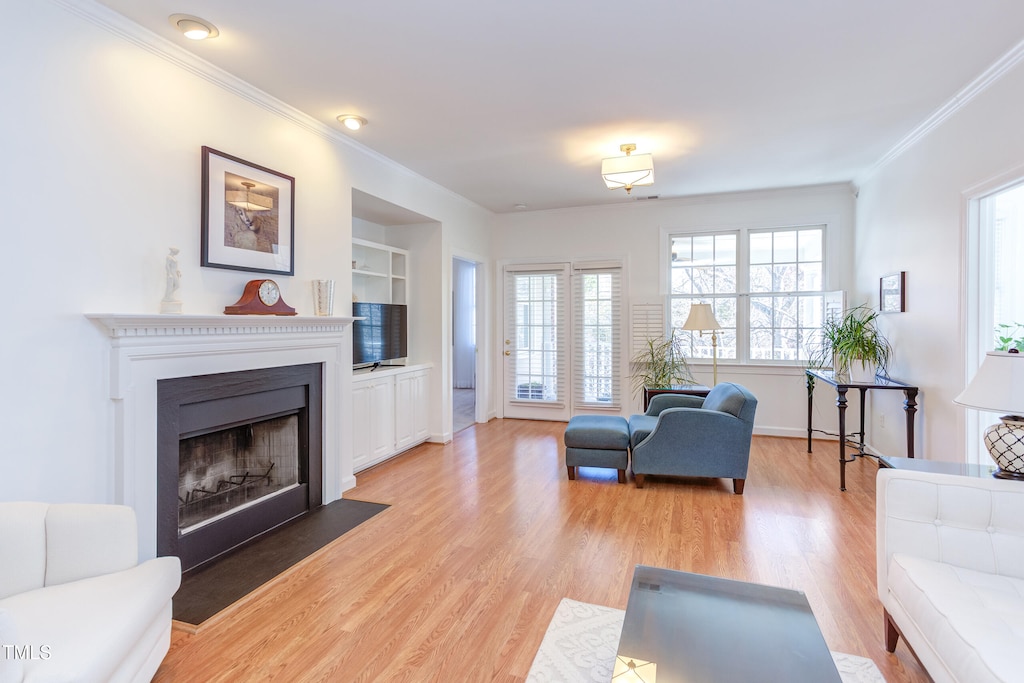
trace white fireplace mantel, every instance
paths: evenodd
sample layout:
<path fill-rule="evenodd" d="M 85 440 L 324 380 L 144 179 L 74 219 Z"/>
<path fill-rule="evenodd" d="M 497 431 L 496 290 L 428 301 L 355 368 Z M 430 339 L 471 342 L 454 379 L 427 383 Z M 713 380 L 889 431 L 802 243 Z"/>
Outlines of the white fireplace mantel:
<path fill-rule="evenodd" d="M 110 376 L 109 395 L 113 403 L 114 427 L 114 472 L 117 501 L 135 508 L 139 523 L 141 559 L 148 559 L 156 554 L 157 383 L 163 379 L 311 363 L 323 364 L 323 451 L 323 503 L 339 499 L 343 491 L 353 487 L 351 431 L 351 317 L 229 315 L 86 314 L 110 339 Z"/>
<path fill-rule="evenodd" d="M 189 336 L 276 334 L 295 334 L 342 333 L 354 321 L 353 317 L 313 316 L 276 316 L 246 315 L 242 316 L 212 315 L 130 314 L 86 314 L 88 318 L 100 324 L 114 338 L 151 338 Z"/>

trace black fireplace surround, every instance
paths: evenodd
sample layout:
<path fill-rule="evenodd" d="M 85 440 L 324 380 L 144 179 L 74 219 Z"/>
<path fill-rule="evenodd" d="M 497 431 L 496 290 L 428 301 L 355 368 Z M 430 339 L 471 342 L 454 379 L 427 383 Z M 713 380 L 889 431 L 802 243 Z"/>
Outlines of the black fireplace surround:
<path fill-rule="evenodd" d="M 322 504 L 322 364 L 314 363 L 162 380 L 158 381 L 157 460 L 157 555 L 179 556 L 184 571 L 195 569 L 225 553 Z M 268 496 L 182 533 L 179 528 L 179 451 L 182 440 L 288 416 L 296 416 L 298 423 L 298 484 Z"/>

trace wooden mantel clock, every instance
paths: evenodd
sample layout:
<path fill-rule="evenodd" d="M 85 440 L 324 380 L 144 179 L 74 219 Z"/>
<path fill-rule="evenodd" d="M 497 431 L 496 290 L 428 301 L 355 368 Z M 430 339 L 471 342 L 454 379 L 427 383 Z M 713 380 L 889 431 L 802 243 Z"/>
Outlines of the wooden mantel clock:
<path fill-rule="evenodd" d="M 281 297 L 279 286 L 271 279 L 258 279 L 247 282 L 239 300 L 233 305 L 225 306 L 224 313 L 230 315 L 275 315 L 292 316 L 296 315 L 296 310 L 285 303 Z"/>

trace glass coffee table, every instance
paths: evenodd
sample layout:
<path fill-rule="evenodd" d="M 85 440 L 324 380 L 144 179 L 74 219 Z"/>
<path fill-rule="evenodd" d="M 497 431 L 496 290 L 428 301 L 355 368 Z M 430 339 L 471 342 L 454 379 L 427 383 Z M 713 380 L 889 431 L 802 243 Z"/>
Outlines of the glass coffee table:
<path fill-rule="evenodd" d="M 813 681 L 817 683 L 841 683 L 841 678 L 806 598 L 802 592 L 703 575 L 638 565 L 635 570 L 617 655 L 615 673 L 631 670 L 635 677 L 622 676 L 611 680 L 639 680 L 660 683 L 707 683 L 765 681 Z"/>

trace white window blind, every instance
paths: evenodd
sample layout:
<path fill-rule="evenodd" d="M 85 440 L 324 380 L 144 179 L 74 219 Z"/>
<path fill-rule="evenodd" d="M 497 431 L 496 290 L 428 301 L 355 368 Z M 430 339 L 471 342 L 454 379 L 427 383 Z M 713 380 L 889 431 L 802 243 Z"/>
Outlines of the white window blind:
<path fill-rule="evenodd" d="M 568 268 L 566 264 L 518 264 L 505 267 L 506 329 L 505 350 L 509 352 L 509 361 L 506 365 L 506 384 L 509 401 L 564 405 L 568 397 L 567 390 L 568 340 L 565 333 L 568 316 Z"/>
<path fill-rule="evenodd" d="M 577 407 L 600 407 L 618 410 L 621 405 L 621 357 L 623 345 L 622 334 L 622 266 L 617 263 L 580 263 L 573 266 L 573 405 Z"/>

